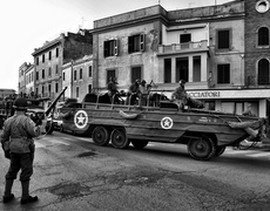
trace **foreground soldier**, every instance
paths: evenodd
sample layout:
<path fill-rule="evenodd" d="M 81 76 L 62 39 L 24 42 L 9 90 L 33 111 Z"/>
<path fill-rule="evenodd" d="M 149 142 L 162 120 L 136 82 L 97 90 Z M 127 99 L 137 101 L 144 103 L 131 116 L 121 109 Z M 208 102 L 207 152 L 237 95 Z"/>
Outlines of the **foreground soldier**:
<path fill-rule="evenodd" d="M 35 124 L 30 118 L 25 115 L 25 111 L 27 110 L 27 102 L 25 98 L 17 98 L 14 103 L 13 107 L 15 108 L 15 114 L 7 119 L 4 124 L 3 131 L 1 135 L 1 143 L 5 153 L 6 158 L 10 159 L 10 166 L 8 171 L 5 177 L 6 179 L 5 190 L 3 198 L 3 203 L 6 203 L 12 200 L 14 196 L 11 192 L 13 184 L 14 178 L 15 180 L 20 169 L 21 171 L 20 178 L 22 190 L 21 204 L 25 204 L 37 201 L 39 197 L 35 196 L 33 197 L 29 195 L 29 184 L 30 178 L 33 173 L 33 168 L 34 150 L 35 146 L 34 144 L 33 137 L 36 137 L 40 135 L 40 127 L 35 125 Z"/>

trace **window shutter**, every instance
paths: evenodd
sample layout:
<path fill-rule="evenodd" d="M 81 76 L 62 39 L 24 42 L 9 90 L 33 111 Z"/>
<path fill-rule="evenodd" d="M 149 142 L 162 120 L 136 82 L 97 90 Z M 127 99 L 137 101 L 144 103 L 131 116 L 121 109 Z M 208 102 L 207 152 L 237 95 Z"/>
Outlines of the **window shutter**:
<path fill-rule="evenodd" d="M 108 53 L 108 46 L 106 41 L 104 41 L 104 57 L 107 57 Z"/>
<path fill-rule="evenodd" d="M 128 53 L 131 53 L 132 51 L 132 37 L 128 37 Z"/>
<path fill-rule="evenodd" d="M 140 34 L 140 51 L 145 51 L 145 34 Z"/>
<path fill-rule="evenodd" d="M 115 40 L 114 43 L 114 55 L 117 56 L 119 55 L 119 40 Z"/>

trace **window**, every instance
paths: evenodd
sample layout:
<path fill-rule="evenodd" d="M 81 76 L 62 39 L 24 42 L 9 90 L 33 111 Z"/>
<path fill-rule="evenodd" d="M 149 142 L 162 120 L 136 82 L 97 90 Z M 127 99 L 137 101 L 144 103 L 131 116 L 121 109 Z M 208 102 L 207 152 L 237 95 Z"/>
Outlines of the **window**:
<path fill-rule="evenodd" d="M 107 80 L 106 84 L 107 82 L 108 84 L 110 77 L 115 77 L 115 70 L 107 70 L 107 75 L 106 82 Z"/>
<path fill-rule="evenodd" d="M 63 72 L 63 81 L 65 81 L 65 72 Z"/>
<path fill-rule="evenodd" d="M 222 50 L 226 50 L 227 48 L 227 51 L 230 47 L 230 30 L 219 30 L 217 33 L 217 45 L 218 49 Z"/>
<path fill-rule="evenodd" d="M 88 93 L 91 93 L 92 89 L 92 85 L 90 83 L 88 86 Z"/>
<path fill-rule="evenodd" d="M 201 56 L 194 56 L 193 59 L 193 82 L 200 82 L 201 80 Z"/>
<path fill-rule="evenodd" d="M 205 101 L 204 104 L 206 109 L 209 110 L 215 110 L 215 101 Z"/>
<path fill-rule="evenodd" d="M 48 88 L 49 96 L 51 93 L 51 83 L 50 85 L 49 83 Z"/>
<path fill-rule="evenodd" d="M 138 67 L 132 67 L 131 70 L 131 83 L 135 82 L 137 78 L 138 79 L 141 80 L 142 78 L 142 70 L 141 66 L 136 66 Z"/>
<path fill-rule="evenodd" d="M 81 67 L 80 69 L 79 76 L 81 80 L 83 77 L 83 71 Z"/>
<path fill-rule="evenodd" d="M 172 64 L 171 59 L 164 59 L 164 83 L 171 83 L 171 68 Z"/>
<path fill-rule="evenodd" d="M 55 86 L 55 92 L 58 93 L 59 89 L 58 83 L 56 83 Z"/>
<path fill-rule="evenodd" d="M 131 53 L 143 51 L 145 50 L 145 35 L 143 34 L 137 34 L 139 35 L 135 35 L 128 37 L 128 52 Z"/>
<path fill-rule="evenodd" d="M 118 40 L 110 40 L 108 41 L 104 41 L 104 57 L 115 56 L 119 55 L 118 54 Z"/>
<path fill-rule="evenodd" d="M 183 57 L 181 58 L 176 58 L 176 82 L 177 82 L 182 79 L 183 81 L 184 79 L 187 83 L 189 80 L 189 58 L 187 57 Z"/>
<path fill-rule="evenodd" d="M 88 72 L 88 76 L 91 77 L 92 77 L 92 66 L 89 66 Z"/>
<path fill-rule="evenodd" d="M 58 68 L 58 65 L 56 65 L 55 68 L 55 73 L 57 76 L 59 72 Z"/>
<path fill-rule="evenodd" d="M 260 13 L 264 13 L 268 11 L 269 9 L 269 2 L 266 0 L 261 0 L 257 2 L 255 8 L 256 6 L 256 10 Z"/>
<path fill-rule="evenodd" d="M 46 78 L 45 77 L 45 69 L 42 69 L 42 79 Z"/>
<path fill-rule="evenodd" d="M 217 83 L 220 84 L 226 84 L 230 83 L 230 64 L 219 64 L 217 67 Z"/>
<path fill-rule="evenodd" d="M 269 69 L 269 61 L 266 59 L 261 59 L 258 63 L 258 85 L 268 85 L 270 84 L 270 80 L 269 76 L 270 78 Z"/>
<path fill-rule="evenodd" d="M 36 65 L 39 65 L 39 57 L 36 57 Z"/>
<path fill-rule="evenodd" d="M 261 27 L 258 31 L 258 46 L 268 46 L 269 44 L 269 31 L 267 27 Z"/>
<path fill-rule="evenodd" d="M 56 48 L 56 57 L 59 57 L 59 48 Z"/>
<path fill-rule="evenodd" d="M 51 60 L 51 55 L 52 57 L 51 51 L 49 51 L 49 60 Z"/>
<path fill-rule="evenodd" d="M 76 87 L 76 98 L 79 98 L 79 87 Z"/>
<path fill-rule="evenodd" d="M 77 72 L 78 71 L 74 70 L 74 80 L 77 80 Z"/>
<path fill-rule="evenodd" d="M 52 75 L 51 71 L 51 67 L 49 67 L 48 70 L 48 76 L 51 76 Z"/>
<path fill-rule="evenodd" d="M 189 48 L 189 43 L 191 40 L 191 34 L 181 34 L 180 36 L 180 40 L 181 48 Z"/>
<path fill-rule="evenodd" d="M 44 86 L 42 86 L 42 94 L 44 97 L 45 90 Z"/>
<path fill-rule="evenodd" d="M 45 60 L 45 54 L 43 54 L 42 57 L 42 61 L 44 64 Z"/>
<path fill-rule="evenodd" d="M 40 80 L 39 79 L 39 72 L 37 70 L 36 75 L 36 81 Z"/>

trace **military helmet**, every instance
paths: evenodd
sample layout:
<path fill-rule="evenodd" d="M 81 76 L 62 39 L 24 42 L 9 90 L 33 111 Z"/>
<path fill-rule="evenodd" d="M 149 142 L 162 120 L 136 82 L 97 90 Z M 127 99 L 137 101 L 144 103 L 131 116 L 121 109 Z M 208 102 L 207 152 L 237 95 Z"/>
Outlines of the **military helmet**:
<path fill-rule="evenodd" d="M 25 98 L 21 97 L 17 98 L 14 102 L 13 107 L 17 110 L 26 110 L 27 108 L 27 100 Z"/>

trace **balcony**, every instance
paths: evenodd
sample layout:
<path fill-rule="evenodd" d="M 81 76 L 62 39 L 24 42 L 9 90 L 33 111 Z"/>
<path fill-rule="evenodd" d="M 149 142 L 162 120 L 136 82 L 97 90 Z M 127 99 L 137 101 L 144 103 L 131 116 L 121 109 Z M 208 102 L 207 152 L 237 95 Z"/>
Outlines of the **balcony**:
<path fill-rule="evenodd" d="M 203 40 L 199 42 L 191 42 L 179 44 L 164 45 L 160 45 L 159 47 L 158 56 L 162 56 L 176 54 L 199 52 L 203 52 L 208 51 L 207 40 Z"/>

